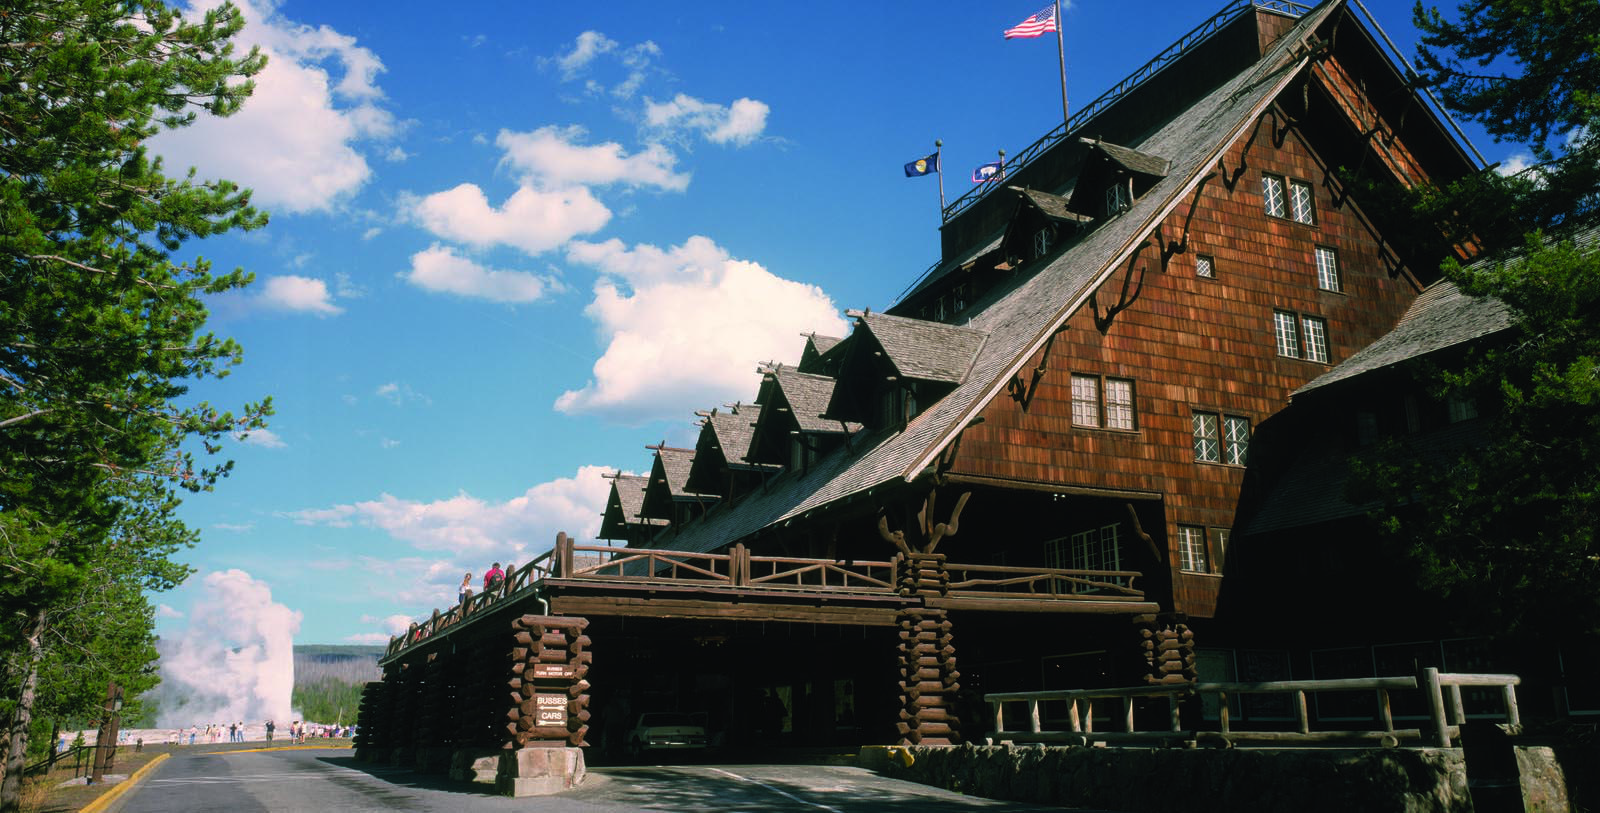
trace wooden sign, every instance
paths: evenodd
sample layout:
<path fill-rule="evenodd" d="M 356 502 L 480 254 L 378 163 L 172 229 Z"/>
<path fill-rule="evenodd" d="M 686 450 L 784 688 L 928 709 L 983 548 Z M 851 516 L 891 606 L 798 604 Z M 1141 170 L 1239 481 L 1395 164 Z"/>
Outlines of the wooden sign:
<path fill-rule="evenodd" d="M 571 664 L 545 663 L 534 663 L 532 676 L 536 679 L 571 679 L 575 677 L 575 666 Z"/>
<path fill-rule="evenodd" d="M 565 726 L 567 721 L 567 711 L 568 699 L 565 694 L 540 693 L 535 695 L 536 707 L 536 725 L 545 726 Z"/>

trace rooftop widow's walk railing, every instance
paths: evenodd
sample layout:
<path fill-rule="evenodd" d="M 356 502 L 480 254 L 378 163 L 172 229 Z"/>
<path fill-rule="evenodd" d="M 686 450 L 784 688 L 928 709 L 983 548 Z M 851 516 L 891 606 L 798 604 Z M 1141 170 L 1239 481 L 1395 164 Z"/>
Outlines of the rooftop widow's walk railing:
<path fill-rule="evenodd" d="M 1082 128 L 1097 115 L 1143 84 L 1173 62 L 1220 30 L 1248 9 L 1262 8 L 1298 17 L 1310 10 L 1310 6 L 1287 0 L 1234 0 L 1106 92 L 1071 115 L 1069 119 L 1006 161 L 1001 176 L 1019 171 L 1044 151 Z M 948 222 L 993 189 L 1003 184 L 978 184 L 943 209 L 943 221 Z"/>
<path fill-rule="evenodd" d="M 1129 745 L 1146 746 L 1188 743 L 1223 745 L 1252 742 L 1275 745 L 1320 745 L 1350 742 L 1376 742 L 1389 746 L 1410 743 L 1451 748 L 1467 718 L 1462 687 L 1499 688 L 1504 722 L 1513 726 L 1521 723 L 1514 688 L 1521 682 L 1517 675 L 1442 673 L 1430 667 L 1417 676 L 1258 682 L 1201 683 L 1118 688 L 999 693 L 985 695 L 994 712 L 991 742 Z M 1312 729 L 1307 700 L 1308 693 L 1376 692 L 1379 730 Z M 1235 729 L 1230 714 L 1229 699 L 1248 694 L 1284 696 L 1293 710 L 1293 730 Z M 1399 691 L 1421 692 L 1427 710 L 1426 727 L 1396 729 L 1390 694 Z M 1180 712 L 1183 701 L 1195 696 L 1215 698 L 1218 716 L 1216 729 L 1184 728 Z M 1135 720 L 1135 700 L 1149 698 L 1166 698 L 1168 726 L 1162 729 L 1138 729 Z M 1120 704 L 1119 731 L 1094 731 L 1094 707 L 1097 700 Z M 1067 704 L 1066 730 L 1047 728 L 1042 711 L 1045 703 Z M 1006 728 L 1018 716 L 1006 714 L 1008 705 L 1014 711 L 1023 711 L 1021 728 Z"/>

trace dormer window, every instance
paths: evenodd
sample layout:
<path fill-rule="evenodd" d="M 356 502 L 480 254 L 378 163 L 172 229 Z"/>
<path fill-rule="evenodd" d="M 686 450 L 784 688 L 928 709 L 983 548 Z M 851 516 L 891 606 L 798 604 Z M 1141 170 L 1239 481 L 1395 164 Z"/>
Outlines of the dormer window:
<path fill-rule="evenodd" d="M 1036 232 L 1034 236 L 1033 254 L 1033 258 L 1037 259 L 1045 255 L 1050 251 L 1053 241 L 1054 231 L 1053 227 L 1047 226 Z"/>
<path fill-rule="evenodd" d="M 1130 209 L 1132 204 L 1131 179 L 1124 179 L 1114 183 L 1106 189 L 1105 198 L 1105 213 L 1108 217 L 1117 215 Z"/>

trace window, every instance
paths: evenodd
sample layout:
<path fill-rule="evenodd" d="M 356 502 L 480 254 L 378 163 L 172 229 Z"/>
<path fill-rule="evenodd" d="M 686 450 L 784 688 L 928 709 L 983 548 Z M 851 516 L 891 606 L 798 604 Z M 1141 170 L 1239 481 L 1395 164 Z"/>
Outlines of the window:
<path fill-rule="evenodd" d="M 1095 375 L 1075 374 L 1071 376 L 1071 408 L 1073 425 L 1090 428 L 1102 428 L 1132 431 L 1136 429 L 1134 402 L 1133 381 L 1128 379 L 1104 378 Z"/>
<path fill-rule="evenodd" d="M 1120 571 L 1119 524 L 1112 524 L 1046 541 L 1045 548 L 1047 567 L 1061 569 L 1101 571 Z M 1097 592 L 1100 587 L 1073 582 L 1062 584 L 1062 589 L 1069 589 L 1073 592 Z M 1095 581 L 1107 581 L 1117 584 L 1125 584 L 1123 577 L 1109 577 Z"/>
<path fill-rule="evenodd" d="M 1302 181 L 1286 179 L 1282 176 L 1263 174 L 1262 181 L 1265 213 L 1273 217 L 1282 218 L 1309 225 L 1315 223 L 1312 188 L 1310 184 Z"/>
<path fill-rule="evenodd" d="M 1220 463 L 1231 465 L 1246 465 L 1250 433 L 1250 421 L 1243 417 L 1196 411 L 1193 415 L 1193 444 L 1196 461 Z"/>
<path fill-rule="evenodd" d="M 1308 183 L 1292 180 L 1289 184 L 1290 198 L 1290 218 L 1296 222 L 1309 225 L 1314 223 L 1314 215 L 1312 189 Z"/>
<path fill-rule="evenodd" d="M 1318 287 L 1324 291 L 1338 292 L 1342 291 L 1336 253 L 1334 249 L 1320 246 L 1315 248 L 1315 263 L 1317 271 Z"/>
<path fill-rule="evenodd" d="M 1130 209 L 1132 204 L 1131 179 L 1114 183 L 1107 188 L 1105 196 L 1106 216 L 1114 216 Z"/>
<path fill-rule="evenodd" d="M 1206 545 L 1206 532 L 1204 527 L 1180 525 L 1178 529 L 1179 553 L 1181 569 L 1190 572 L 1208 572 Z"/>
<path fill-rule="evenodd" d="M 1208 255 L 1197 255 L 1196 259 L 1195 272 L 1197 277 L 1212 279 L 1216 277 L 1214 258 Z"/>
<path fill-rule="evenodd" d="M 1319 317 L 1303 316 L 1285 311 L 1274 311 L 1274 329 L 1276 349 L 1279 356 L 1290 358 L 1300 358 L 1319 363 L 1329 363 L 1330 359 L 1326 320 Z"/>
<path fill-rule="evenodd" d="M 1223 573 L 1227 548 L 1231 531 L 1227 528 L 1213 527 L 1208 529 L 1210 541 L 1211 571 L 1217 573 Z"/>
<path fill-rule="evenodd" d="M 1274 311 L 1274 325 L 1276 346 L 1278 355 L 1291 358 L 1298 358 L 1300 354 L 1296 318 L 1294 314 L 1281 311 Z"/>
<path fill-rule="evenodd" d="M 1038 258 L 1043 256 L 1049 252 L 1052 244 L 1053 232 L 1053 228 L 1045 227 L 1036 232 L 1034 236 L 1033 257 Z"/>
<path fill-rule="evenodd" d="M 1478 411 L 1475 399 L 1457 395 L 1452 395 L 1447 398 L 1448 418 L 1450 423 L 1457 423 L 1478 417 Z"/>
<path fill-rule="evenodd" d="M 1263 193 L 1266 214 L 1273 217 L 1282 218 L 1287 218 L 1287 210 L 1284 179 L 1278 176 L 1264 174 L 1262 177 Z"/>

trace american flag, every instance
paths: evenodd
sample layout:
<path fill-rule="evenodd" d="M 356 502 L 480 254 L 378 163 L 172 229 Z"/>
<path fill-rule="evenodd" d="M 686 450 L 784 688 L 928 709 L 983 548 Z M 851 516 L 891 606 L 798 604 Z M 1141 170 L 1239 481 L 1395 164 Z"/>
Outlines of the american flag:
<path fill-rule="evenodd" d="M 1008 39 L 1015 38 L 1035 38 L 1044 34 L 1057 31 L 1055 8 L 1052 4 L 1004 32 L 1004 37 Z"/>

